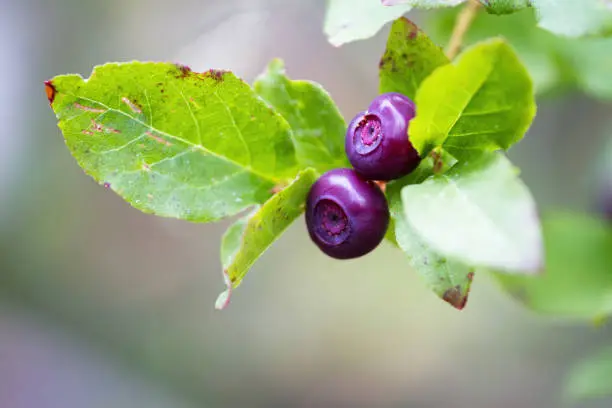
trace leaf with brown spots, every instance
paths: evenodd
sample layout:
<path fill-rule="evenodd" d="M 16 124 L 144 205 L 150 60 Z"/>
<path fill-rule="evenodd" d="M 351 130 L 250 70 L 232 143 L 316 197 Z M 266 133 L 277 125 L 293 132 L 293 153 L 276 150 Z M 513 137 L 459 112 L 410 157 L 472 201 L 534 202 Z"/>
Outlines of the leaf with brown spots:
<path fill-rule="evenodd" d="M 418 88 L 423 80 L 427 77 L 438 67 L 450 63 L 440 48 L 412 22 L 406 18 L 400 18 L 394 22 L 389 35 L 385 52 L 379 64 L 380 93 L 397 92 L 414 99 Z"/>
<path fill-rule="evenodd" d="M 184 66 L 167 63 L 113 63 L 96 67 L 88 81 L 77 75 L 59 76 L 46 83 L 46 94 L 57 117 L 68 147 L 80 166 L 99 183 L 110 187 L 132 205 L 144 212 L 198 222 L 212 221 L 238 213 L 254 205 L 263 204 L 272 194 L 271 189 L 294 178 L 298 170 L 291 130 L 286 120 L 262 101 L 246 83 L 229 72 L 214 70 L 199 74 Z"/>
<path fill-rule="evenodd" d="M 388 183 L 386 192 L 389 202 L 391 215 L 395 229 L 395 237 L 397 244 L 406 254 L 410 265 L 415 272 L 419 274 L 426 285 L 431 290 L 440 298 L 459 310 L 463 309 L 466 305 L 474 273 L 474 268 L 462 263 L 448 258 L 431 248 L 408 223 L 404 214 L 401 196 L 401 191 L 404 186 L 411 184 L 417 184 L 433 174 L 433 159 L 429 157 L 411 174 L 401 179 Z"/>
<path fill-rule="evenodd" d="M 220 295 L 216 304 L 216 308 L 221 309 L 227 305 L 232 292 L 240 283 L 253 264 L 288 227 L 297 218 L 303 213 L 307 194 L 311 186 L 317 180 L 317 172 L 312 169 L 308 169 L 298 174 L 294 181 L 250 214 L 240 219 L 227 229 L 222 241 L 221 255 L 227 290 Z"/>

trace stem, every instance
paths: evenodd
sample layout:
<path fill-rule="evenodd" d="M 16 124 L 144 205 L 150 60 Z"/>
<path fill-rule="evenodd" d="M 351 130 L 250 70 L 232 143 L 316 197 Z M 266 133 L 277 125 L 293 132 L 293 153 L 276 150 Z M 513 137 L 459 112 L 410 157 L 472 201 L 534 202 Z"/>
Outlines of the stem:
<path fill-rule="evenodd" d="M 453 31 L 447 47 L 446 55 L 451 60 L 455 59 L 461 48 L 464 37 L 482 4 L 477 0 L 468 0 L 465 6 L 457 17 Z"/>

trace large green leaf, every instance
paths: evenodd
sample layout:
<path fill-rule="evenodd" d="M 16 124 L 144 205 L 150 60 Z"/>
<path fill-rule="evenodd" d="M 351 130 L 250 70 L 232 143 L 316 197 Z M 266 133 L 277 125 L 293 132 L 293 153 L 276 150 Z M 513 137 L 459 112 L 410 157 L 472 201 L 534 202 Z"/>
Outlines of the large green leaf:
<path fill-rule="evenodd" d="M 340 112 L 328 93 L 318 84 L 310 81 L 298 80 L 290 80 L 285 74 L 284 65 L 281 60 L 275 59 L 268 66 L 267 71 L 256 80 L 253 86 L 256 92 L 279 112 L 291 125 L 295 139 L 297 157 L 302 168 L 311 167 L 321 172 L 340 167 L 349 167 L 348 161 L 344 149 L 344 137 L 346 130 L 346 124 Z"/>
<path fill-rule="evenodd" d="M 531 0 L 532 4 L 537 10 L 539 18 L 539 26 L 559 35 L 575 37 L 598 34 L 608 34 L 612 32 L 612 3 L 608 0 Z"/>
<path fill-rule="evenodd" d="M 395 226 L 394 235 L 398 245 L 407 255 L 410 266 L 420 275 L 427 287 L 431 289 L 434 293 L 457 309 L 463 309 L 466 304 L 473 276 L 473 269 L 462 263 L 448 258 L 437 252 L 420 238 L 419 234 L 411 226 L 406 219 L 401 199 L 401 191 L 404 186 L 419 183 L 432 174 L 433 164 L 432 158 L 427 158 L 413 173 L 401 179 L 388 183 L 386 190 L 389 203 L 391 216 Z"/>
<path fill-rule="evenodd" d="M 542 269 L 543 260 L 540 226 L 533 199 L 527 188 L 518 177 L 516 169 L 501 153 L 487 153 L 457 164 L 445 174 L 432 177 L 417 185 L 408 185 L 401 190 L 404 213 L 409 224 L 420 237 L 438 253 L 471 265 L 496 268 L 512 273 L 536 273 Z"/>
<path fill-rule="evenodd" d="M 539 312 L 571 317 L 590 318 L 612 314 L 612 228 L 601 220 L 587 215 L 564 213 L 552 213 L 544 219 L 543 226 L 546 254 L 546 268 L 542 276 L 532 277 L 510 276 L 503 274 L 496 275 L 503 287 L 522 301 L 526 306 Z"/>
<path fill-rule="evenodd" d="M 582 399 L 600 397 L 612 395 L 612 348 L 608 347 L 578 364 L 572 371 L 567 382 L 566 391 L 569 396 L 575 399 Z"/>
<path fill-rule="evenodd" d="M 148 213 L 200 222 L 213 221 L 239 212 L 252 205 L 265 202 L 274 186 L 292 178 L 297 172 L 294 146 L 289 125 L 280 115 L 266 105 L 247 84 L 229 72 L 211 70 L 202 74 L 193 72 L 189 68 L 166 63 L 147 63 L 134 62 L 119 64 L 113 63 L 96 67 L 88 81 L 77 75 L 59 76 L 47 83 L 47 92 L 68 146 L 81 167 L 97 181 L 112 189 L 135 207 Z"/>
<path fill-rule="evenodd" d="M 221 256 L 227 288 L 217 299 L 216 308 L 221 309 L 227 305 L 233 289 L 237 287 L 253 264 L 304 210 L 306 198 L 311 186 L 319 175 L 312 169 L 308 169 L 299 173 L 294 181 L 250 214 L 240 219 L 227 229 L 222 241 Z"/>
<path fill-rule="evenodd" d="M 434 44 L 427 35 L 420 30 L 413 22 L 405 18 L 400 18 L 393 23 L 388 39 L 386 49 L 379 65 L 380 93 L 393 92 L 401 93 L 414 100 L 421 82 L 433 72 L 437 67 L 450 63 L 441 48 Z"/>
<path fill-rule="evenodd" d="M 357 40 L 366 39 L 375 35 L 385 24 L 394 20 L 401 16 L 410 10 L 411 6 L 407 5 L 403 5 L 395 7 L 386 7 L 381 4 L 379 0 L 328 0 L 327 10 L 324 25 L 324 30 L 331 44 L 338 46 Z"/>
<path fill-rule="evenodd" d="M 411 141 L 421 155 L 425 155 L 433 148 L 441 146 L 457 158 L 464 158 L 483 150 L 507 149 L 523 137 L 535 115 L 535 103 L 531 80 L 526 70 L 512 49 L 502 40 L 496 39 L 476 45 L 464 53 L 456 64 L 450 64 L 439 67 L 423 82 L 416 95 L 417 116 L 412 120 L 409 130 Z"/>

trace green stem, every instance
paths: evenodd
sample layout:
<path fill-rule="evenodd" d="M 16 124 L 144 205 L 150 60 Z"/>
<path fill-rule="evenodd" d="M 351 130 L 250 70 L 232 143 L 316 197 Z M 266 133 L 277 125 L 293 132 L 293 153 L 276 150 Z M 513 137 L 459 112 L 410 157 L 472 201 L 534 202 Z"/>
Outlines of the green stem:
<path fill-rule="evenodd" d="M 446 55 L 451 61 L 455 58 L 461 49 L 464 37 L 478 12 L 481 7 L 481 3 L 477 0 L 468 0 L 465 6 L 457 17 L 453 31 L 447 47 Z"/>

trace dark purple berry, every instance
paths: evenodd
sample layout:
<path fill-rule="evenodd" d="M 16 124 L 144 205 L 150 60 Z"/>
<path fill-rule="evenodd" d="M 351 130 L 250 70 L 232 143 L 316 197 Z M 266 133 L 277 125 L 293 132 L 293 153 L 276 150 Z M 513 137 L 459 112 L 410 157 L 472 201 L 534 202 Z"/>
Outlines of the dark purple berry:
<path fill-rule="evenodd" d="M 420 164 L 420 157 L 408 139 L 408 128 L 409 122 L 415 115 L 415 107 L 413 102 L 404 95 L 397 93 L 385 93 L 374 99 L 366 111 L 359 113 L 349 124 L 345 140 L 345 149 L 349 160 L 357 172 L 364 177 L 371 180 L 390 180 L 399 178 L 413 171 Z"/>
<path fill-rule="evenodd" d="M 311 239 L 322 251 L 333 258 L 342 259 L 356 258 L 365 255 L 377 247 L 384 237 L 389 223 L 389 210 L 385 196 L 376 184 L 362 178 L 351 169 L 334 169 L 322 175 L 312 186 L 307 199 L 305 216 L 307 226 Z"/>

